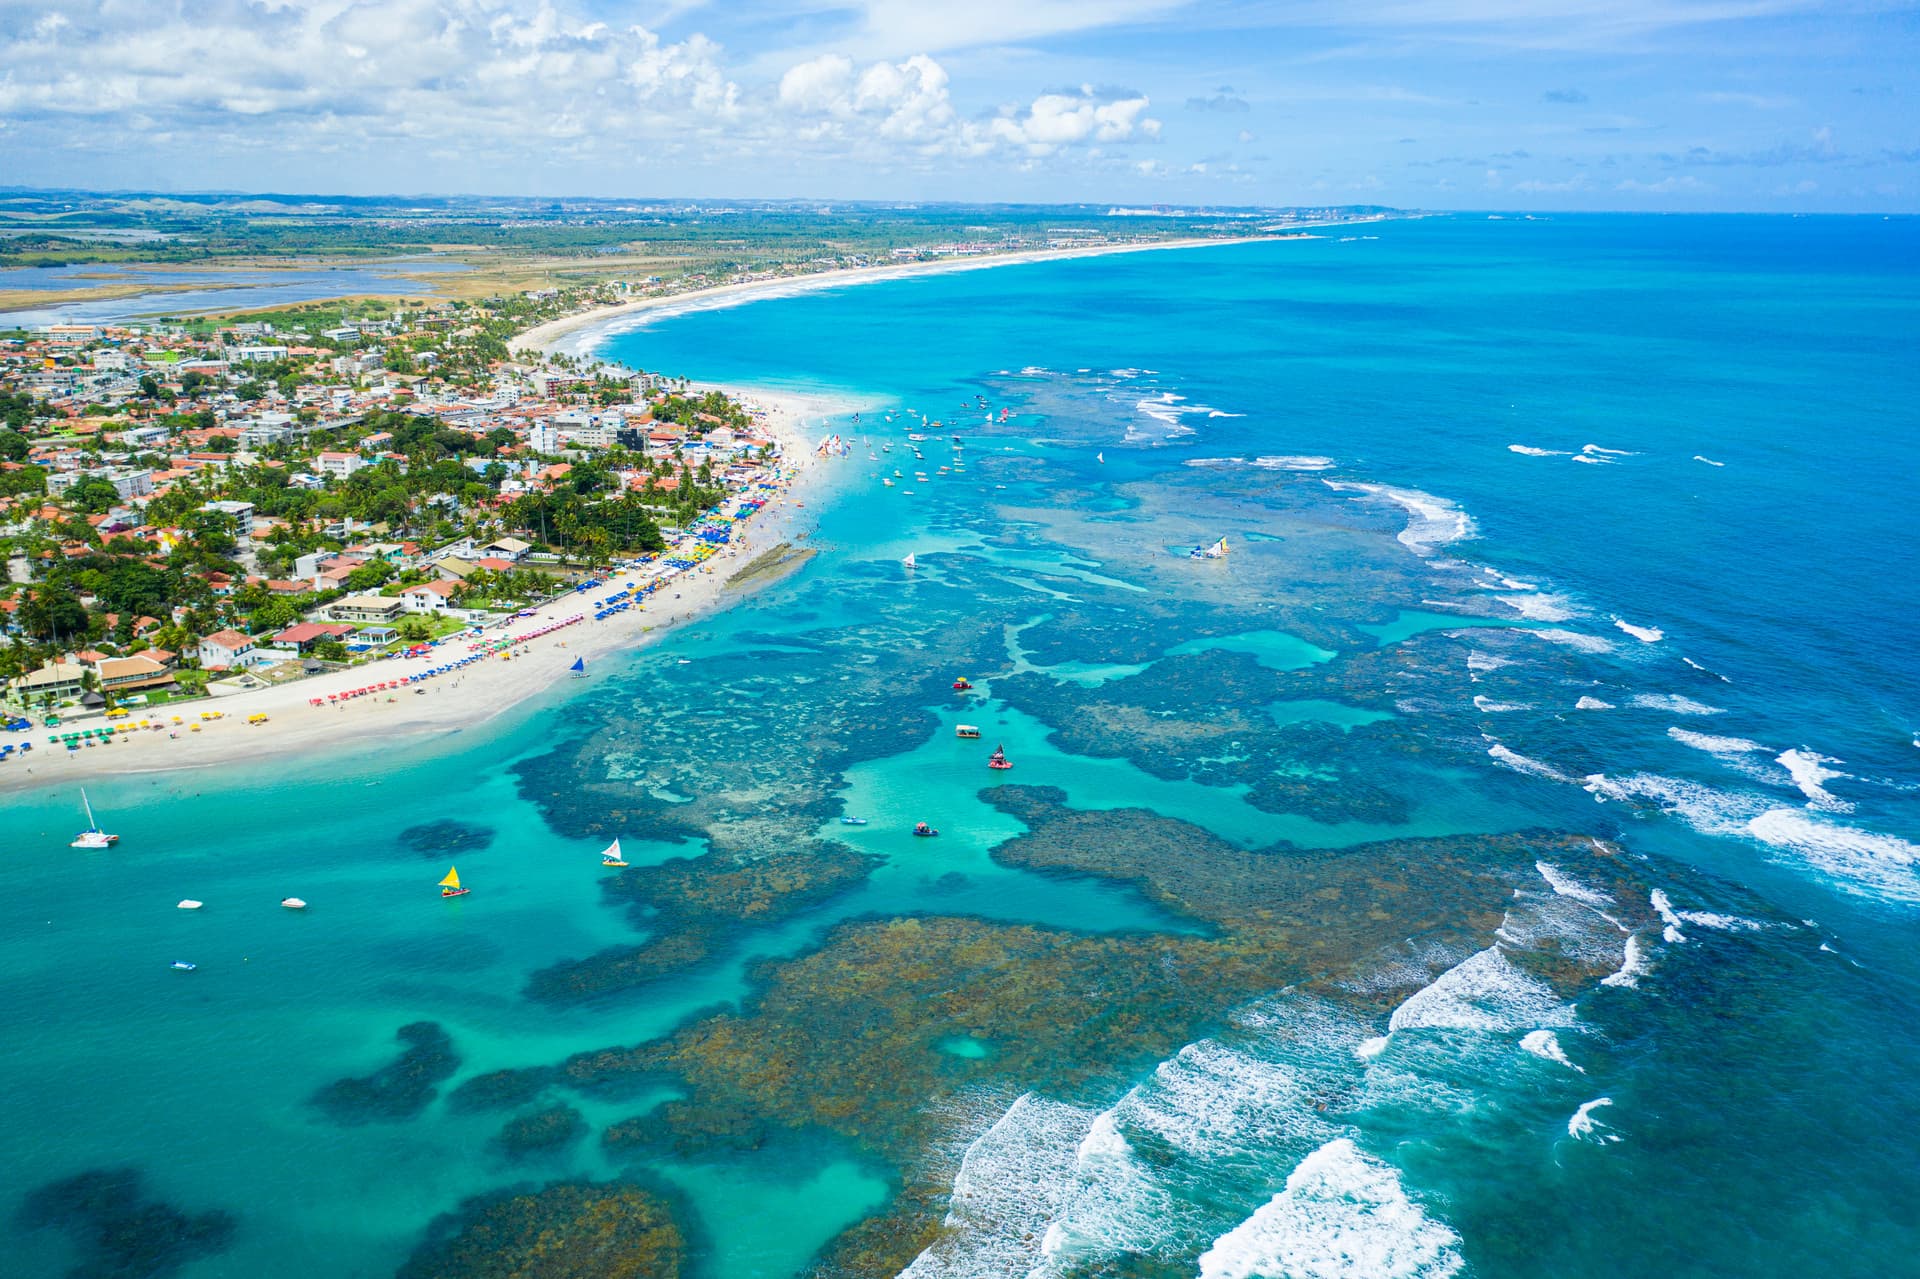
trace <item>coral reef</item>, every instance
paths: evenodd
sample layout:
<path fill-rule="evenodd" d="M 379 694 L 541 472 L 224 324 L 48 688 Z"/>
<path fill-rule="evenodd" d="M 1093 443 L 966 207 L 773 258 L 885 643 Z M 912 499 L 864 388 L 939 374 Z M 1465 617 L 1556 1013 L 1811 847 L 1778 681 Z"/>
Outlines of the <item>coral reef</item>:
<path fill-rule="evenodd" d="M 559 1182 L 537 1189 L 514 1190 L 473 1198 L 429 1226 L 426 1239 L 398 1272 L 398 1279 L 675 1279 L 685 1272 L 689 1241 L 664 1193 L 628 1180 L 607 1183 Z"/>
<path fill-rule="evenodd" d="M 26 1197 L 19 1214 L 20 1224 L 31 1229 L 54 1228 L 70 1234 L 80 1255 L 68 1279 L 164 1279 L 197 1260 L 222 1252 L 229 1246 L 236 1229 L 234 1217 L 219 1209 L 195 1214 L 146 1198 L 139 1170 L 127 1168 L 88 1171 L 41 1186 Z"/>
<path fill-rule="evenodd" d="M 437 1086 L 458 1069 L 459 1059 L 445 1030 L 433 1022 L 415 1022 L 400 1028 L 396 1036 L 407 1047 L 394 1061 L 369 1075 L 344 1078 L 322 1087 L 311 1099 L 311 1103 L 335 1122 L 345 1125 L 400 1121 L 415 1117 L 433 1100 Z"/>

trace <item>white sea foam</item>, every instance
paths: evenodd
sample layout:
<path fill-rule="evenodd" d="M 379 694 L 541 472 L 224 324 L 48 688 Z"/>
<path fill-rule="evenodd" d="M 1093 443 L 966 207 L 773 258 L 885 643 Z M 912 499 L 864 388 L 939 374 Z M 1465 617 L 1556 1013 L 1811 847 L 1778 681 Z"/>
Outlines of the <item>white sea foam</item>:
<path fill-rule="evenodd" d="M 1581 454 L 1588 456 L 1638 456 L 1632 451 L 1608 448 L 1589 443 L 1582 447 Z"/>
<path fill-rule="evenodd" d="M 1637 694 L 1631 700 L 1634 706 L 1648 709 L 1661 710 L 1676 714 L 1703 716 L 1722 714 L 1724 709 L 1705 704 L 1678 694 Z"/>
<path fill-rule="evenodd" d="M 1450 969 L 1396 1008 L 1389 1019 L 1390 1033 L 1426 1027 L 1510 1033 L 1528 1028 L 1569 1026 L 1575 1023 L 1573 1010 L 1544 983 L 1517 969 L 1498 947 L 1489 947 Z"/>
<path fill-rule="evenodd" d="M 1615 708 L 1614 704 L 1584 694 L 1575 704 L 1575 709 L 1582 710 L 1609 710 Z"/>
<path fill-rule="evenodd" d="M 1566 451 L 1539 448 L 1520 444 L 1511 444 L 1507 447 L 1511 452 L 1528 456 L 1541 457 L 1568 456 Z"/>
<path fill-rule="evenodd" d="M 1827 768 L 1823 765 L 1843 762 L 1805 749 L 1790 749 L 1777 756 L 1777 762 L 1788 771 L 1798 789 L 1807 797 L 1810 806 L 1825 811 L 1842 813 L 1851 812 L 1854 806 L 1837 798 L 1824 788 L 1824 782 L 1837 778 L 1848 778 L 1850 774 Z"/>
<path fill-rule="evenodd" d="M 1636 626 L 1615 615 L 1612 619 L 1615 626 L 1619 629 L 1644 643 L 1656 643 L 1664 638 L 1664 632 L 1657 628 Z"/>
<path fill-rule="evenodd" d="M 1677 727 L 1671 727 L 1666 731 L 1671 739 L 1693 748 L 1717 755 L 1737 755 L 1764 752 L 1768 748 L 1747 739 L 1727 736 L 1717 736 L 1695 732 Z"/>
<path fill-rule="evenodd" d="M 1700 455 L 1695 455 L 1691 459 L 1715 467 L 1724 467 L 1725 463 L 1707 458 Z"/>
<path fill-rule="evenodd" d="M 1387 1036 L 1374 1036 L 1363 1041 L 1355 1050 L 1355 1055 L 1362 1060 L 1369 1060 L 1376 1057 L 1388 1047 L 1391 1039 Z"/>
<path fill-rule="evenodd" d="M 1609 908 L 1614 904 L 1611 898 L 1599 890 L 1580 883 L 1557 867 L 1543 861 L 1536 861 L 1535 868 L 1556 894 L 1584 903 L 1597 909 Z"/>
<path fill-rule="evenodd" d="M 1467 662 L 1468 670 L 1476 672 L 1487 672 L 1515 664 L 1512 660 L 1500 657 L 1477 650 L 1471 650 L 1468 655 Z"/>
<path fill-rule="evenodd" d="M 1586 653 L 1602 653 L 1614 651 L 1613 643 L 1602 637 L 1561 629 L 1539 628 L 1527 628 L 1522 633 Z"/>
<path fill-rule="evenodd" d="M 1397 537 L 1400 542 L 1421 555 L 1430 554 L 1436 547 L 1472 536 L 1476 530 L 1473 520 L 1455 503 L 1418 491 L 1377 484 L 1325 481 L 1334 490 L 1358 492 L 1386 499 L 1402 507 L 1411 516 L 1408 525 Z"/>
<path fill-rule="evenodd" d="M 1637 935 L 1630 934 L 1625 941 L 1622 965 L 1618 970 L 1602 979 L 1601 984 L 1606 987 L 1636 989 L 1639 983 L 1639 978 L 1651 970 L 1645 949 Z"/>
<path fill-rule="evenodd" d="M 1611 465 L 1611 460 L 1604 457 L 1588 454 L 1583 452 L 1571 458 L 1574 462 L 1593 465 Z"/>
<path fill-rule="evenodd" d="M 1765 931 L 1770 925 L 1761 922 L 1739 917 L 1710 912 L 1684 910 L 1675 912 L 1679 918 L 1690 924 L 1716 931 L 1733 933 Z"/>
<path fill-rule="evenodd" d="M 1482 695 L 1476 695 L 1473 700 L 1475 707 L 1483 713 L 1506 713 L 1531 709 L 1531 705 L 1524 703 L 1505 703 L 1493 701 Z"/>
<path fill-rule="evenodd" d="M 1608 1097 L 1600 1097 L 1581 1104 L 1568 1122 L 1567 1131 L 1571 1138 L 1604 1144 L 1621 1141 L 1619 1136 L 1610 1132 L 1593 1117 L 1593 1112 L 1599 1108 L 1611 1106 L 1614 1102 Z"/>
<path fill-rule="evenodd" d="M 1663 940 L 1669 944 L 1681 944 L 1687 940 L 1681 929 L 1682 918 L 1672 905 L 1669 897 L 1663 889 L 1656 888 L 1651 891 L 1650 904 L 1664 923 Z"/>
<path fill-rule="evenodd" d="M 1073 1170 L 1079 1145 L 1096 1116 L 1092 1111 L 1025 1093 L 968 1148 L 955 1179 L 944 1234 L 901 1272 L 900 1279 L 989 1279 L 1025 1273 L 1039 1260 L 1039 1241 L 1046 1224 L 1065 1206 L 1073 1185 Z"/>
<path fill-rule="evenodd" d="M 1725 676 L 1710 670 L 1691 658 L 1682 656 L 1682 660 L 1689 666 L 1705 674 L 1709 674 L 1723 682 L 1731 683 L 1732 681 Z"/>
<path fill-rule="evenodd" d="M 1752 818 L 1746 826 L 1749 833 L 1770 846 L 1795 853 L 1811 865 L 1857 891 L 1878 893 L 1904 901 L 1920 902 L 1920 846 L 1892 836 L 1825 821 L 1800 809 L 1772 808 Z"/>
<path fill-rule="evenodd" d="M 1183 465 L 1200 468 L 1216 468 L 1247 467 L 1252 469 L 1315 472 L 1330 469 L 1336 464 L 1333 458 L 1315 455 L 1271 455 L 1252 458 L 1238 457 L 1194 458 L 1186 460 Z"/>
<path fill-rule="evenodd" d="M 1700 783 L 1646 773 L 1617 777 L 1595 774 L 1585 779 L 1585 788 L 1598 799 L 1648 804 L 1683 820 L 1702 834 L 1729 836 L 1745 835 L 1748 822 L 1771 806 L 1759 796 L 1722 791 Z"/>
<path fill-rule="evenodd" d="M 1490 757 L 1513 771 L 1558 782 L 1572 782 L 1573 778 L 1546 764 L 1523 755 L 1496 741 L 1487 752 Z"/>
<path fill-rule="evenodd" d="M 1554 622 L 1570 620 L 1577 615 L 1569 600 L 1564 595 L 1534 594 L 1500 596 L 1500 600 L 1522 616 L 1531 620 Z"/>
<path fill-rule="evenodd" d="M 1463 1269 L 1458 1236 L 1409 1197 L 1393 1168 L 1362 1153 L 1349 1138 L 1341 1137 L 1328 1142 L 1299 1163 L 1288 1177 L 1284 1189 L 1211 1246 L 1199 1259 L 1199 1279 L 1446 1279 Z"/>
<path fill-rule="evenodd" d="M 1520 1048 L 1537 1057 L 1563 1065 L 1579 1073 L 1585 1073 L 1585 1069 L 1570 1061 L 1553 1030 L 1537 1029 L 1527 1033 L 1520 1041 Z"/>
<path fill-rule="evenodd" d="M 1208 412 L 1208 418 L 1240 418 L 1246 416 L 1244 413 L 1236 413 L 1213 409 Z"/>

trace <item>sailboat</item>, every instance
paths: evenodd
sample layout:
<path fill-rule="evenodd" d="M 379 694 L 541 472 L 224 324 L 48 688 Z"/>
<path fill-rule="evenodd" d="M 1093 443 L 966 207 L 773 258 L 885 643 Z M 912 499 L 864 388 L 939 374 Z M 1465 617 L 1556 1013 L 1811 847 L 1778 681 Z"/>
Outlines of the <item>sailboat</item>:
<path fill-rule="evenodd" d="M 1013 767 L 1011 763 L 1006 757 L 1003 745 L 999 745 L 989 758 L 988 767 L 994 770 L 1007 770 Z"/>
<path fill-rule="evenodd" d="M 1189 558 L 1223 558 L 1229 553 L 1226 539 L 1222 538 L 1210 546 L 1196 547 L 1190 554 Z"/>
<path fill-rule="evenodd" d="M 585 674 L 584 657 L 576 657 L 576 659 L 569 669 L 574 678 L 584 678 Z"/>
<path fill-rule="evenodd" d="M 910 570 L 917 567 L 915 555 L 910 552 L 903 558 L 902 563 L 906 568 Z"/>
<path fill-rule="evenodd" d="M 105 832 L 99 825 L 92 811 L 86 793 L 82 787 L 81 794 L 88 821 L 88 827 L 77 835 L 70 843 L 70 847 L 91 850 L 101 850 L 109 848 L 120 840 L 118 835 Z"/>
<path fill-rule="evenodd" d="M 455 897 L 468 894 L 470 890 L 461 886 L 456 867 L 450 866 L 449 872 L 439 883 L 442 889 L 441 896 L 445 898 Z"/>
<path fill-rule="evenodd" d="M 1104 465 L 1104 453 L 1103 452 L 1097 452 L 1096 456 L 1097 462 Z"/>
<path fill-rule="evenodd" d="M 603 867 L 622 868 L 629 866 L 628 862 L 622 858 L 622 853 L 619 839 L 617 837 L 601 854 Z"/>

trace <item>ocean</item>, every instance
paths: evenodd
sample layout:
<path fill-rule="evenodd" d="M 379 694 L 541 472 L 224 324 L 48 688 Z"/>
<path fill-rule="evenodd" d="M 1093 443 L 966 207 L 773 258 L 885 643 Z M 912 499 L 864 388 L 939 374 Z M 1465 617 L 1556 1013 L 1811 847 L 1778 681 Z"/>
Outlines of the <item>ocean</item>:
<path fill-rule="evenodd" d="M 1880 1276 L 1915 1272 L 1920 1106 L 1920 729 L 1912 443 L 1920 434 L 1920 231 L 1910 218 L 1449 217 L 1329 229 L 1320 238 L 1006 266 L 678 312 L 580 340 L 604 359 L 706 381 L 829 392 L 849 407 L 815 425 L 847 442 L 799 566 L 724 611 L 501 720 L 443 739 L 372 742 L 296 764 L 125 779 L 88 788 L 119 849 L 72 852 L 79 797 L 65 786 L 5 798 L 0 991 L 0 1231 L 15 1274 L 933 1276 Z M 455 862 L 472 895 L 442 902 L 433 884 Z M 597 850 L 618 835 L 633 868 L 602 873 Z"/>

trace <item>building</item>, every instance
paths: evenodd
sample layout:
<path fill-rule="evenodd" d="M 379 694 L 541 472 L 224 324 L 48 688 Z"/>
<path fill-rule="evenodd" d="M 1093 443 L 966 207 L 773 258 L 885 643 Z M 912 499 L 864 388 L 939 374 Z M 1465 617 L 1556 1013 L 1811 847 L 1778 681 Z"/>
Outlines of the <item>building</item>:
<path fill-rule="evenodd" d="M 236 537 L 252 537 L 255 529 L 255 508 L 252 503 L 232 500 L 221 500 L 205 503 L 199 508 L 200 512 L 225 516 L 231 521 Z"/>
<path fill-rule="evenodd" d="M 228 628 L 202 638 L 198 646 L 198 656 L 202 667 L 209 670 L 220 670 L 242 668 L 255 663 L 254 654 L 255 646 L 250 638 Z"/>
<path fill-rule="evenodd" d="M 136 656 L 103 659 L 97 665 L 101 692 L 118 696 L 140 691 L 168 686 L 174 683 L 174 674 L 164 663 L 145 656 Z"/>
<path fill-rule="evenodd" d="M 24 704 L 40 703 L 50 694 L 57 700 L 77 697 L 81 691 L 85 668 L 77 663 L 53 662 L 10 682 L 10 686 L 16 698 Z"/>
<path fill-rule="evenodd" d="M 327 607 L 327 613 L 334 621 L 364 624 L 385 624 L 395 622 L 408 608 L 401 598 L 372 595 L 347 596 Z"/>
<path fill-rule="evenodd" d="M 513 537 L 503 537 L 480 547 L 479 552 L 481 556 L 501 559 L 516 563 L 522 560 L 532 549 L 531 544 Z"/>
<path fill-rule="evenodd" d="M 257 363 L 272 362 L 287 359 L 289 355 L 289 348 L 283 345 L 245 345 L 226 347 L 226 357 L 230 363 Z"/>
<path fill-rule="evenodd" d="M 435 613 L 443 611 L 450 605 L 452 596 L 459 587 L 455 581 L 442 579 L 405 588 L 399 594 L 410 613 Z"/>
<path fill-rule="evenodd" d="M 314 469 L 321 474 L 336 479 L 344 478 L 372 464 L 356 452 L 322 451 L 314 458 Z"/>
<path fill-rule="evenodd" d="M 274 635 L 272 641 L 276 647 L 290 649 L 303 656 L 309 653 L 317 642 L 328 639 L 342 640 L 354 631 L 354 626 L 344 623 L 328 624 L 324 623 L 304 622 L 288 628 Z"/>

